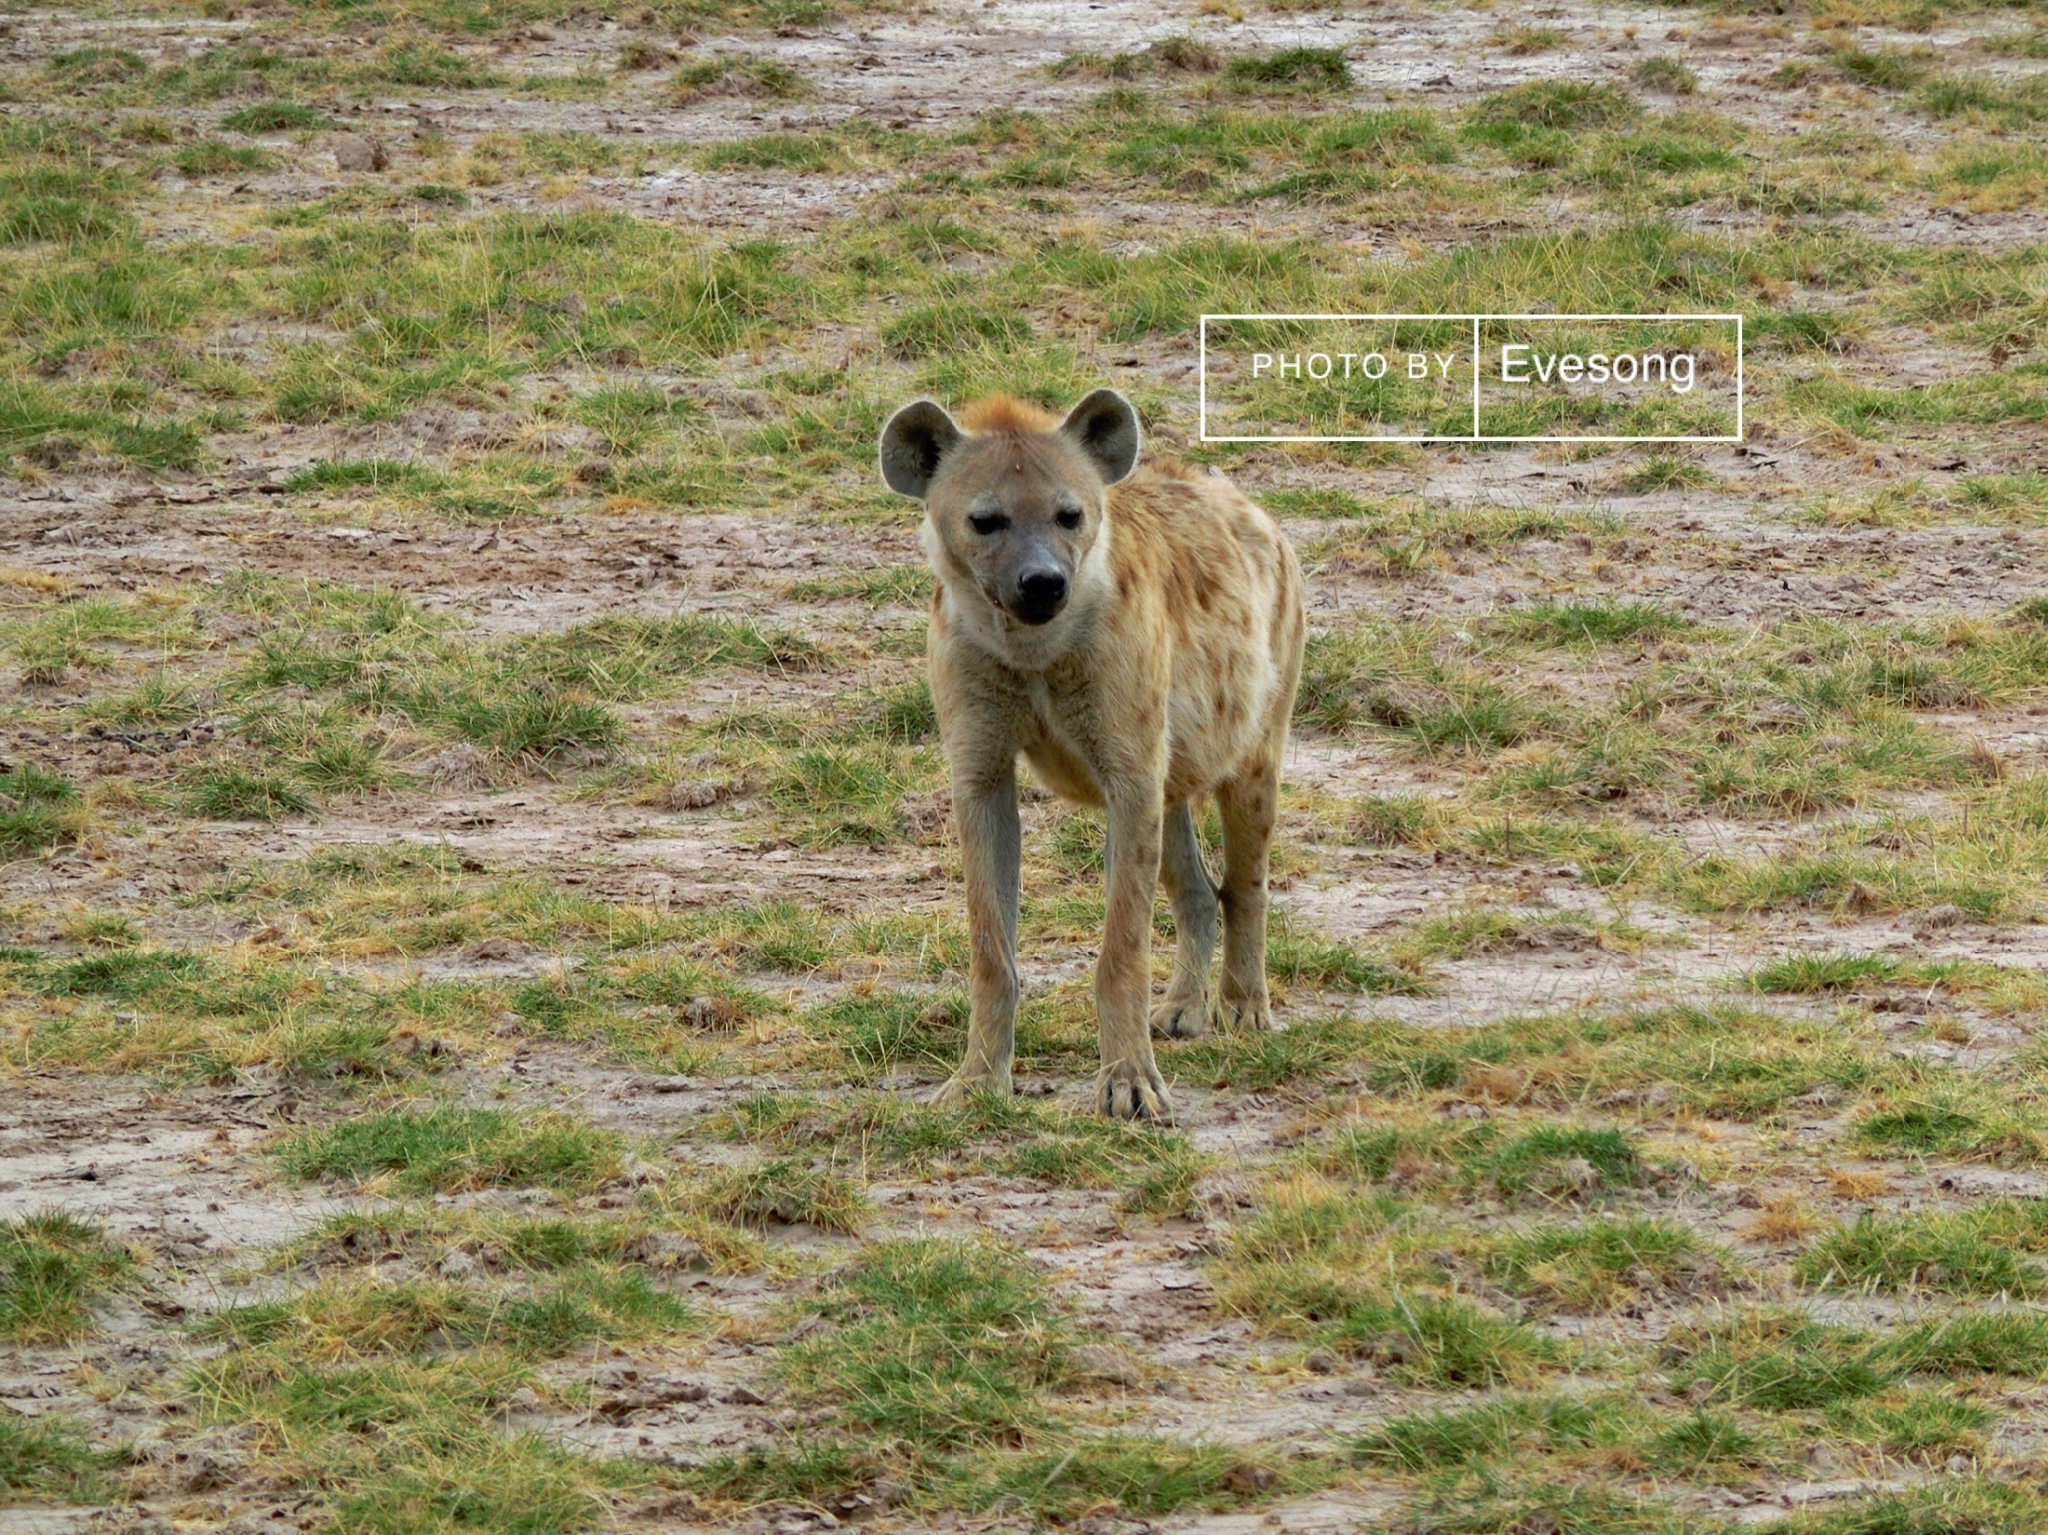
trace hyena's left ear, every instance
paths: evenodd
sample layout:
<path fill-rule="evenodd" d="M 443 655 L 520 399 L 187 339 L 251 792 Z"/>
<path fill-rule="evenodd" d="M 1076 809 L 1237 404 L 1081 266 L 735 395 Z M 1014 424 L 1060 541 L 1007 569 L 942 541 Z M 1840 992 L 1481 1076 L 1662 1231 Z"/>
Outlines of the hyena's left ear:
<path fill-rule="evenodd" d="M 1130 402 L 1117 390 L 1105 387 L 1094 391 L 1073 408 L 1059 429 L 1075 440 L 1096 464 L 1106 485 L 1113 485 L 1127 476 L 1135 466 L 1141 446 L 1141 432 L 1137 414 Z"/>
<path fill-rule="evenodd" d="M 943 407 L 929 399 L 920 399 L 899 409 L 885 425 L 880 442 L 880 465 L 884 481 L 896 492 L 918 499 L 924 499 L 944 453 L 960 440 L 960 429 Z"/>

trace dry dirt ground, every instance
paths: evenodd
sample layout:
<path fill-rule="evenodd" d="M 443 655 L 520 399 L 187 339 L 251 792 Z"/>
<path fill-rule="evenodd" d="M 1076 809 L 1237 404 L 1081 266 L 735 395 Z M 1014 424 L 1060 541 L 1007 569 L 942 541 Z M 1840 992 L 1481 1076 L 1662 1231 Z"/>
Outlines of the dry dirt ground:
<path fill-rule="evenodd" d="M 0 1290 L 0 1535 L 95 1530 L 1116 1529 L 2001 1532 L 2048 1527 L 2048 1269 L 2042 881 L 2048 873 L 2048 295 L 2043 17 L 2037 6 L 967 4 L 652 8 L 209 4 L 8 10 L 0 33 Z M 926 1109 L 961 1035 L 962 899 L 928 697 L 914 515 L 872 483 L 872 436 L 892 404 L 1000 385 L 1055 402 L 1108 378 L 1140 402 L 1154 446 L 1219 466 L 1279 513 L 1308 567 L 1313 643 L 1275 873 L 1279 1035 L 1164 1047 L 1178 1127 L 1124 1130 L 1088 1116 L 1100 826 L 1038 794 L 1030 802 L 1019 1102 Z M 1197 440 L 1193 316 L 1310 309 L 1742 310 L 1751 320 L 1749 439 L 1702 448 L 1237 448 Z"/>

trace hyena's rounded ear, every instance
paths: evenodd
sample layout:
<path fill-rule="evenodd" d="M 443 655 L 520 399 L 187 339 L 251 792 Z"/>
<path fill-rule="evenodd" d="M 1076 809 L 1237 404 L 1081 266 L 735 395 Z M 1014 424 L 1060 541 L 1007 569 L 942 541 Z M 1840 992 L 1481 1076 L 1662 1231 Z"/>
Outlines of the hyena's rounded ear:
<path fill-rule="evenodd" d="M 1135 466 L 1141 446 L 1141 431 L 1136 411 L 1129 401 L 1115 389 L 1106 387 L 1094 391 L 1073 408 L 1059 429 L 1072 438 L 1096 464 L 1106 485 L 1113 485 L 1127 476 Z"/>
<path fill-rule="evenodd" d="M 880 446 L 880 465 L 883 478 L 890 488 L 909 497 L 924 499 L 943 455 L 960 439 L 961 431 L 945 409 L 931 399 L 919 399 L 899 409 L 884 426 Z"/>

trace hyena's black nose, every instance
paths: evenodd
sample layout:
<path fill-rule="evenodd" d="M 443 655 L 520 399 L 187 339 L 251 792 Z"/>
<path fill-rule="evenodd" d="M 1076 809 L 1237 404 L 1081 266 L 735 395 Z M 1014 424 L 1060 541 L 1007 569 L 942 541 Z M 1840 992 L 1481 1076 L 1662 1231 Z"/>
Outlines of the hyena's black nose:
<path fill-rule="evenodd" d="M 1068 592 L 1068 579 L 1062 571 L 1048 569 L 1027 572 L 1020 577 L 1016 610 L 1017 616 L 1028 624 L 1043 624 L 1056 615 L 1064 605 Z"/>

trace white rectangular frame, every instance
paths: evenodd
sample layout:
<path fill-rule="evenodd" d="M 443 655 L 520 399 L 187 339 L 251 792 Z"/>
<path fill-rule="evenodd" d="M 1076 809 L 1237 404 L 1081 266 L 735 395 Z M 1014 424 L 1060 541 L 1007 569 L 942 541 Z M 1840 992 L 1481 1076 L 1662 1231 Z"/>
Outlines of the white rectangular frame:
<path fill-rule="evenodd" d="M 1207 442 L 1290 443 L 1739 443 L 1744 440 L 1744 317 L 1740 314 L 1556 314 L 1472 313 L 1457 314 L 1205 313 L 1199 317 L 1198 418 L 1200 440 Z M 1379 435 L 1310 436 L 1210 434 L 1207 419 L 1207 331 L 1211 320 L 1348 321 L 1424 321 L 1440 323 L 1471 320 L 1473 336 L 1473 431 L 1471 435 Z M 1619 436 L 1482 435 L 1479 429 L 1482 411 L 1480 352 L 1483 323 L 1496 320 L 1553 322 L 1598 321 L 1712 321 L 1734 324 L 1736 343 L 1736 421 L 1733 435 Z"/>

